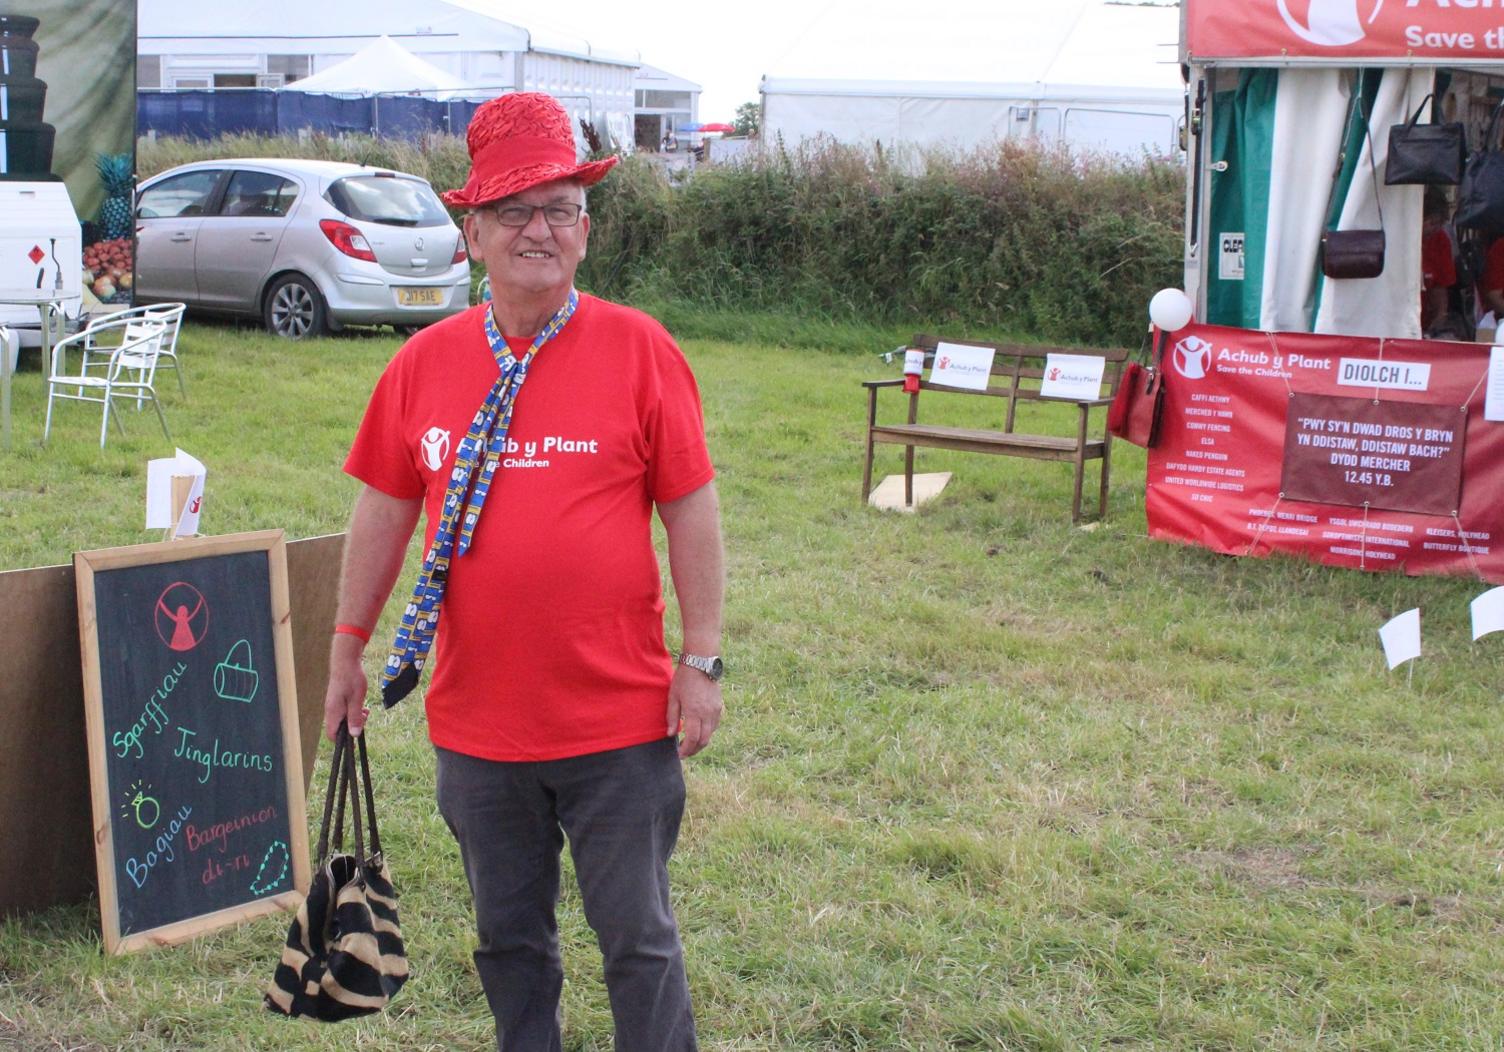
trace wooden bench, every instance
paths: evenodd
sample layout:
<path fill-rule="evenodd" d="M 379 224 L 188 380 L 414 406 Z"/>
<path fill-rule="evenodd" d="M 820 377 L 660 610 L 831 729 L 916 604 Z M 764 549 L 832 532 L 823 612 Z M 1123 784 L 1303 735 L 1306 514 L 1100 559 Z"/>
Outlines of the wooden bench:
<path fill-rule="evenodd" d="M 1105 517 L 1108 499 L 1111 436 L 1106 429 L 1106 408 L 1111 402 L 1129 354 L 1128 350 L 1006 345 L 919 335 L 911 346 L 925 350 L 926 369 L 932 365 L 937 342 L 992 348 L 995 353 L 988 388 L 984 391 L 920 382 L 920 392 L 934 392 L 923 404 L 933 406 L 938 394 L 954 394 L 1006 399 L 1000 430 L 919 422 L 920 393 L 908 395 L 907 422 L 878 424 L 878 391 L 889 388 L 902 388 L 903 378 L 863 382 L 868 395 L 866 454 L 863 478 L 863 501 L 871 494 L 874 447 L 880 443 L 904 445 L 905 504 L 913 506 L 914 449 L 919 446 L 1047 460 L 1068 461 L 1074 465 L 1073 523 L 1080 521 L 1085 462 L 1100 460 L 1099 518 Z M 1105 359 L 1103 378 L 1104 397 L 1082 401 L 1048 398 L 1039 394 L 1047 354 L 1097 355 Z M 1019 401 L 1054 403 L 1075 408 L 1076 424 L 1073 435 L 1034 434 L 1015 430 Z M 1095 408 L 1100 422 L 1094 430 L 1091 425 L 1091 413 Z"/>

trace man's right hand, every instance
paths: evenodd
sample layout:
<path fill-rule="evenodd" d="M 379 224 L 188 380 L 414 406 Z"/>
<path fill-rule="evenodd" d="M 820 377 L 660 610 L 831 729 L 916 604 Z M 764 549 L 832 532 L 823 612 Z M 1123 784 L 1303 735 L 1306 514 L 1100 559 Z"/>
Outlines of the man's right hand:
<path fill-rule="evenodd" d="M 328 686 L 325 701 L 325 715 L 326 735 L 334 741 L 341 721 L 347 722 L 352 735 L 359 735 L 369 714 L 365 704 L 368 688 L 368 680 L 361 661 L 364 644 L 356 637 L 341 633 L 334 635 L 331 644 Z"/>

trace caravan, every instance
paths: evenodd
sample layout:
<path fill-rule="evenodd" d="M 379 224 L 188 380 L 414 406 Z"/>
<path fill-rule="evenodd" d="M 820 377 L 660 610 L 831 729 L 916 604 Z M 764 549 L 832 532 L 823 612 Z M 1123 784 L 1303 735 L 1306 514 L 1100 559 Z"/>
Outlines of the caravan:
<path fill-rule="evenodd" d="M 39 346 L 41 338 L 41 306 L 50 303 L 61 309 L 66 318 L 77 318 L 82 308 L 82 229 L 63 181 L 0 181 L 0 325 L 20 334 L 23 346 Z"/>

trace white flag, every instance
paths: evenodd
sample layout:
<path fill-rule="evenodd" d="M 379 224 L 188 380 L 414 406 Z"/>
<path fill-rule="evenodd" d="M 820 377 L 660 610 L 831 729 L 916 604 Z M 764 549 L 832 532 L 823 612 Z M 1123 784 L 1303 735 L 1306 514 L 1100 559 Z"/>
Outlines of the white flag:
<path fill-rule="evenodd" d="M 1390 670 L 1407 661 L 1420 656 L 1421 650 L 1420 609 L 1414 608 L 1395 617 L 1381 627 L 1379 633 L 1388 665 Z"/>

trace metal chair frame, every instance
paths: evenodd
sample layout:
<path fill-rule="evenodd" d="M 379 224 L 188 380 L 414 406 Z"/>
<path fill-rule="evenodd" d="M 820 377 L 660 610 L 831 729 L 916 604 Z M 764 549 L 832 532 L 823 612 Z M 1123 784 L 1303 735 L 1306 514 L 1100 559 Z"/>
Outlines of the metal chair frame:
<path fill-rule="evenodd" d="M 49 438 L 55 400 L 91 402 L 103 406 L 100 434 L 100 449 L 106 445 L 112 405 L 119 398 L 150 401 L 169 442 L 171 437 L 165 417 L 152 385 L 156 358 L 168 327 L 161 322 L 116 317 L 100 322 L 53 345 L 47 378 L 48 398 L 43 443 Z M 77 348 L 87 356 L 91 345 L 96 356 L 104 350 L 96 341 L 101 334 L 116 329 L 122 330 L 122 342 L 111 348 L 107 363 L 93 362 L 94 367 L 104 365 L 103 375 L 83 371 L 73 374 L 65 373 L 68 351 Z M 124 428 L 118 409 L 114 415 L 116 426 L 123 438 Z M 123 379 L 121 374 L 127 371 L 136 373 L 136 380 Z"/>

